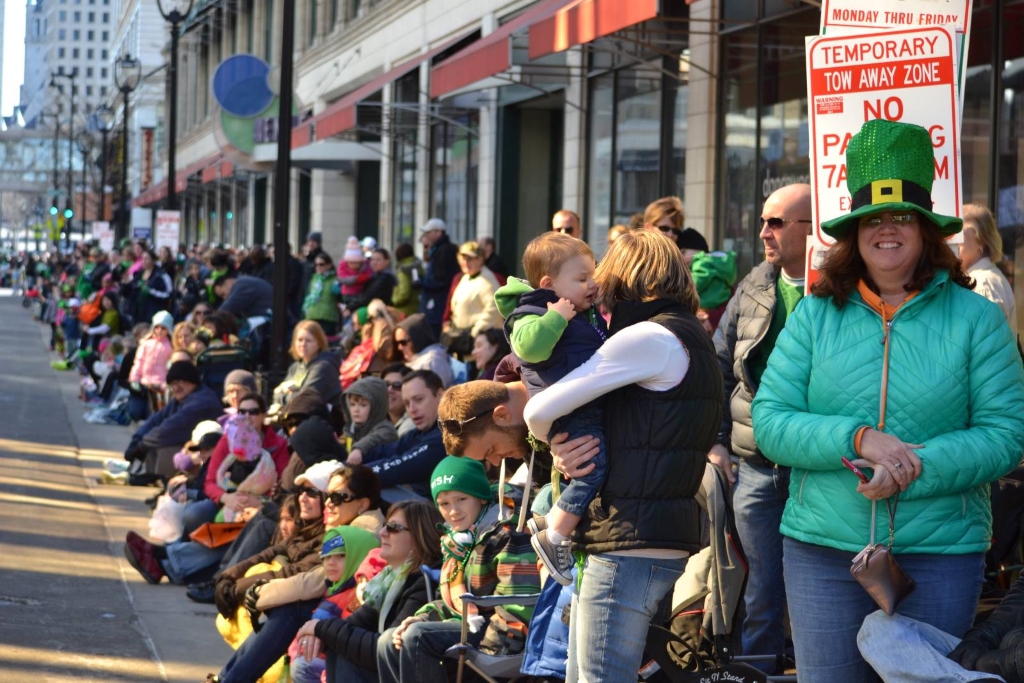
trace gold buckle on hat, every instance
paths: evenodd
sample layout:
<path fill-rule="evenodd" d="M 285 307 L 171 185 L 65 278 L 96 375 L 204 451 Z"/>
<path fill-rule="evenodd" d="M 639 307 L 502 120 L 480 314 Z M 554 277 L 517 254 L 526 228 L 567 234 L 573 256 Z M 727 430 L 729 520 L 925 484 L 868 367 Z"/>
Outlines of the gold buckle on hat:
<path fill-rule="evenodd" d="M 871 186 L 872 199 L 871 200 L 872 205 L 894 202 L 903 202 L 903 181 L 899 179 L 887 179 L 872 181 Z"/>

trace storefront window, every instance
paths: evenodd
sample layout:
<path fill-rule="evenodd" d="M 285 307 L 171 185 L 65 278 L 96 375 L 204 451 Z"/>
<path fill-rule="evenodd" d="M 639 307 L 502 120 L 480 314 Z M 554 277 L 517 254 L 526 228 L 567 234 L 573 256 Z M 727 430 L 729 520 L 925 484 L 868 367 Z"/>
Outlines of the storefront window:
<path fill-rule="evenodd" d="M 761 207 L 755 204 L 758 196 L 756 165 L 758 121 L 757 98 L 757 29 L 734 33 L 722 38 L 723 112 L 722 138 L 724 142 L 719 185 L 723 198 L 720 218 L 723 249 L 736 252 L 742 269 L 752 268 L 755 251 L 752 230 Z"/>
<path fill-rule="evenodd" d="M 659 185 L 661 113 L 661 72 L 651 68 L 639 67 L 617 71 L 618 85 L 616 96 L 616 154 L 615 203 L 612 223 L 628 223 L 632 214 L 643 211 L 649 203 L 660 196 Z M 610 225 L 595 225 L 594 230 L 607 229 Z"/>
<path fill-rule="evenodd" d="M 1024 238 L 1024 45 L 1014 38 L 1024 32 L 1024 2 L 1016 2 L 1004 9 L 1001 19 L 1004 50 L 1000 121 L 998 137 L 998 173 L 996 218 L 1006 256 L 1014 265 L 1009 279 L 1013 282 L 1019 322 L 1024 298 Z"/>
<path fill-rule="evenodd" d="M 589 215 L 586 221 L 588 226 L 594 226 L 589 233 L 597 238 L 603 228 L 611 227 L 612 172 L 614 121 L 613 103 L 614 99 L 614 74 L 608 73 L 590 80 L 590 122 L 589 175 L 588 183 L 590 190 Z"/>
<path fill-rule="evenodd" d="M 432 202 L 431 215 L 443 218 L 448 226 L 448 233 L 453 241 L 460 242 L 475 238 L 476 218 L 477 179 L 479 160 L 479 145 L 478 141 L 479 111 L 474 111 L 461 116 L 453 117 L 453 121 L 440 121 L 431 127 L 432 166 L 431 171 L 431 192 Z"/>
<path fill-rule="evenodd" d="M 392 228 L 395 244 L 406 242 L 415 243 L 416 160 L 417 156 L 417 130 L 418 112 L 402 107 L 395 107 L 392 112 Z M 398 80 L 394 87 L 393 102 L 402 104 L 418 101 L 418 71 L 414 71 Z"/>
<path fill-rule="evenodd" d="M 992 142 L 991 125 L 992 59 L 992 34 L 991 7 L 973 12 L 972 29 L 966 73 L 961 128 L 961 169 L 964 203 L 977 203 L 988 206 L 991 171 L 991 146 Z"/>

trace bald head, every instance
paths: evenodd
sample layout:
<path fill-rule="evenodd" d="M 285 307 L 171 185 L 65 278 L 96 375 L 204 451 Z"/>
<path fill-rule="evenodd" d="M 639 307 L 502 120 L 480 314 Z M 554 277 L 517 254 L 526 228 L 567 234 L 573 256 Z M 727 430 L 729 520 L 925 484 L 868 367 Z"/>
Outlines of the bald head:
<path fill-rule="evenodd" d="M 805 263 L 806 237 L 811 232 L 811 187 L 806 184 L 793 184 L 778 189 L 766 201 L 761 216 L 761 229 L 759 235 L 764 244 L 766 260 L 777 269 L 784 270 L 789 277 L 800 278 L 804 277 Z"/>

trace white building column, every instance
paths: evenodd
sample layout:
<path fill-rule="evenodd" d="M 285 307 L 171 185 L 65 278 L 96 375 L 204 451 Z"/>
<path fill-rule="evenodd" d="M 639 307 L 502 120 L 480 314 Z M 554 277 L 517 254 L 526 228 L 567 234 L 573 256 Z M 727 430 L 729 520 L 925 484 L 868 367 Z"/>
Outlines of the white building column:
<path fill-rule="evenodd" d="M 716 107 L 718 82 L 716 77 L 719 67 L 719 46 L 717 36 L 701 33 L 690 35 L 690 61 L 695 67 L 689 70 L 689 94 L 688 98 L 685 201 L 686 225 L 700 231 L 711 245 L 715 245 L 718 238 L 716 219 L 716 168 L 717 112 Z M 689 7 L 692 26 L 712 26 L 719 15 L 720 0 L 698 0 Z"/>
<path fill-rule="evenodd" d="M 430 64 L 428 60 L 419 66 L 419 100 L 420 110 L 417 128 L 415 225 L 414 229 L 418 230 L 430 217 L 430 128 L 429 124 L 430 88 L 429 82 Z"/>
<path fill-rule="evenodd" d="M 379 183 L 380 187 L 380 199 L 378 241 L 381 245 L 393 251 L 396 245 L 394 242 L 392 192 L 391 176 L 393 163 L 392 154 L 392 139 L 389 128 L 385 126 L 381 136 L 381 158 Z M 393 100 L 394 82 L 382 88 L 382 106 L 381 114 L 383 120 L 394 120 L 395 114 L 389 106 Z"/>
<path fill-rule="evenodd" d="M 495 236 L 496 211 L 497 147 L 498 132 L 497 111 L 497 89 L 491 89 L 480 95 L 484 100 L 479 112 L 479 137 L 477 143 L 479 147 L 477 182 L 477 214 L 476 237 Z"/>
<path fill-rule="evenodd" d="M 311 202 L 313 217 L 311 223 L 312 229 L 322 233 L 322 247 L 337 262 L 342 259 L 345 245 L 348 237 L 355 234 L 355 184 L 353 176 L 330 170 L 315 170 L 312 177 Z"/>
<path fill-rule="evenodd" d="M 582 74 L 581 66 L 583 58 L 581 48 L 577 47 L 566 51 L 566 63 L 571 75 L 565 93 L 563 137 L 563 174 L 562 195 L 559 206 L 577 212 L 581 217 L 585 216 L 584 205 L 586 197 L 584 179 L 587 122 L 585 109 L 586 81 Z M 584 224 L 584 231 L 593 247 L 600 245 L 602 254 L 606 240 L 606 230 L 600 229 L 595 232 L 594 227 Z"/>

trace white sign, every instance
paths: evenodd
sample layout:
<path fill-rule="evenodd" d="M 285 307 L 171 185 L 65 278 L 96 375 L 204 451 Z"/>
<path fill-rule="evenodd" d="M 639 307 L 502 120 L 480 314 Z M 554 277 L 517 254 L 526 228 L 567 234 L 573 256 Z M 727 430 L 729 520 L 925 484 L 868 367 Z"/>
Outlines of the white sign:
<path fill-rule="evenodd" d="M 890 28 L 902 29 L 941 25 L 952 25 L 957 39 L 956 66 L 958 89 L 961 107 L 965 80 L 966 59 L 962 57 L 968 52 L 972 14 L 971 0 L 945 0 L 941 3 L 934 0 L 823 0 L 822 6 L 820 34 L 832 36 L 863 34 Z"/>
<path fill-rule="evenodd" d="M 114 240 L 115 238 L 114 231 L 111 227 L 109 222 L 103 221 L 93 221 L 92 226 L 92 233 L 94 238 L 98 240 L 99 248 L 106 253 L 112 252 L 114 248 Z"/>
<path fill-rule="evenodd" d="M 820 230 L 821 222 L 850 213 L 851 198 L 847 188 L 845 153 L 850 139 L 866 121 L 881 118 L 920 125 L 930 132 L 935 158 L 935 176 L 932 194 L 935 212 L 946 215 L 961 216 L 962 190 L 959 145 L 959 112 L 955 81 L 953 36 L 948 27 L 932 27 L 850 36 L 807 37 L 807 62 L 811 180 L 813 191 L 813 233 L 818 243 L 827 246 L 835 242 Z"/>
<path fill-rule="evenodd" d="M 155 248 L 159 249 L 164 246 L 169 247 L 172 253 L 175 253 L 179 245 L 180 215 L 180 211 L 173 211 L 161 210 L 156 212 L 156 225 Z"/>

